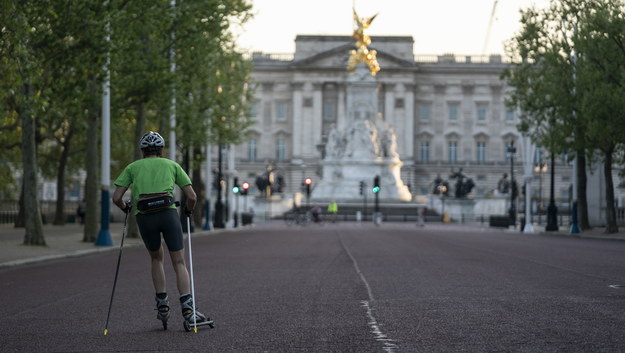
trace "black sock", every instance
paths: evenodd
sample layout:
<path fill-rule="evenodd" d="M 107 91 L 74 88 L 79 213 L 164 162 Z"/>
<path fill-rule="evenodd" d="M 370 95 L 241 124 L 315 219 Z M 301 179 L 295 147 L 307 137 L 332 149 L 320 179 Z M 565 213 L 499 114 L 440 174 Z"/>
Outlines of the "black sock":
<path fill-rule="evenodd" d="M 167 298 L 167 293 L 165 292 L 161 293 L 156 293 L 156 296 L 157 298 L 162 300 Z"/>

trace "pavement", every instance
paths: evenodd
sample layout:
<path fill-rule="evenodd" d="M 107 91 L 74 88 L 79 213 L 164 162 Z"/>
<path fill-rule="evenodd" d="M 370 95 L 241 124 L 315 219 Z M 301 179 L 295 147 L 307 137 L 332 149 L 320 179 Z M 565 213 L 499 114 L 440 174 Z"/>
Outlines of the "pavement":
<path fill-rule="evenodd" d="M 23 245 L 25 233 L 24 228 L 16 228 L 8 224 L 0 224 L 0 269 L 71 257 L 84 256 L 90 254 L 111 251 L 119 251 L 123 227 L 123 223 L 110 223 L 109 230 L 113 246 L 97 246 L 92 242 L 83 242 L 83 225 L 71 223 L 62 226 L 48 225 L 43 225 L 43 232 L 46 246 Z M 142 238 L 131 238 L 126 236 L 124 240 L 124 248 L 143 246 Z M 195 231 L 192 236 L 201 236 L 223 231 L 211 231 Z"/>
<path fill-rule="evenodd" d="M 46 246 L 23 245 L 25 232 L 23 228 L 16 228 L 8 224 L 0 225 L 0 269 L 10 268 L 35 263 L 71 257 L 84 256 L 90 254 L 111 251 L 118 251 L 121 243 L 123 224 L 119 223 L 113 223 L 109 226 L 113 246 L 96 246 L 93 242 L 83 242 L 83 225 L 70 223 L 62 226 L 44 225 L 43 230 Z M 569 234 L 568 227 L 562 227 L 557 231 L 548 232 L 544 231 L 544 227 L 536 226 L 534 230 L 534 235 L 567 237 L 625 241 L 625 227 L 621 227 L 618 233 L 606 234 L 603 228 L 595 228 L 576 234 Z M 465 230 L 467 226 L 479 229 L 486 229 L 482 224 L 456 224 L 426 223 L 425 227 L 453 231 L 454 229 Z M 142 239 L 125 237 L 124 242 L 124 248 L 131 247 L 143 246 Z M 233 230 L 229 229 L 206 231 L 196 229 L 192 236 L 203 236 Z M 506 230 L 485 227 L 492 230 L 498 230 L 506 232 L 520 232 L 511 228 Z M 275 222 L 276 226 L 284 226 L 283 222 Z"/>

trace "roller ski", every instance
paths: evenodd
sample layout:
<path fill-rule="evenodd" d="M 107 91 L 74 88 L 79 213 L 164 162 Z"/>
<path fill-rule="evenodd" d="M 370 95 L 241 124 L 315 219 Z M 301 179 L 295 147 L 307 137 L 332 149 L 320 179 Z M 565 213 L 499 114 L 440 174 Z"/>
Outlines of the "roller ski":
<path fill-rule="evenodd" d="M 167 325 L 169 317 L 170 312 L 169 311 L 170 309 L 167 295 L 159 294 L 155 296 L 156 302 L 157 319 L 162 321 L 163 326 L 164 330 L 167 330 Z"/>
<path fill-rule="evenodd" d="M 184 324 L 183 322 L 184 329 L 189 333 L 192 329 L 197 332 L 197 327 L 205 326 L 209 326 L 210 328 L 214 328 L 214 321 L 207 317 L 203 314 L 195 309 L 194 301 L 193 297 L 189 295 L 180 298 L 182 310 L 182 314 L 184 318 Z"/>

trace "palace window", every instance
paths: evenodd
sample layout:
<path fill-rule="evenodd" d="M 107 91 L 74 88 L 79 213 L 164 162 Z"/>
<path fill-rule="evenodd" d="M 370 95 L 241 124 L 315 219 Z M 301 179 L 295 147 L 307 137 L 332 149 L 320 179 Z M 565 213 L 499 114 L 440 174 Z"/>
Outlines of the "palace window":
<path fill-rule="evenodd" d="M 247 146 L 247 150 L 248 160 L 250 160 L 252 161 L 257 159 L 257 143 L 256 139 L 251 139 L 250 141 L 249 139 Z"/>
<path fill-rule="evenodd" d="M 505 116 L 505 120 L 508 122 L 510 122 L 514 121 L 515 117 L 514 111 L 511 109 L 507 109 L 506 112 Z"/>
<path fill-rule="evenodd" d="M 287 155 L 286 142 L 284 139 L 278 139 L 276 142 L 276 159 L 279 161 L 283 161 L 287 159 Z"/>
<path fill-rule="evenodd" d="M 458 121 L 459 104 L 455 103 L 450 103 L 448 106 L 449 117 L 449 121 Z"/>
<path fill-rule="evenodd" d="M 449 141 L 448 144 L 448 161 L 451 162 L 456 162 L 458 159 L 458 142 L 456 141 Z"/>
<path fill-rule="evenodd" d="M 482 163 L 486 162 L 486 150 L 487 152 L 486 146 L 486 142 L 484 141 L 478 141 L 476 144 L 476 159 L 478 163 Z"/>
<path fill-rule="evenodd" d="M 419 153 L 419 157 L 421 162 L 429 162 L 429 158 L 430 150 L 429 152 L 430 146 L 430 145 L 429 141 L 422 141 L 420 142 Z"/>
<path fill-rule="evenodd" d="M 487 119 L 487 112 L 488 104 L 484 103 L 478 103 L 476 107 L 477 113 L 477 121 L 480 122 L 485 122 Z"/>
<path fill-rule="evenodd" d="M 323 119 L 326 121 L 332 121 L 336 120 L 336 104 L 333 102 L 325 102 L 323 105 Z"/>
<path fill-rule="evenodd" d="M 282 121 L 286 120 L 287 118 L 287 104 L 282 102 L 276 104 L 276 116 L 277 120 Z"/>
<path fill-rule="evenodd" d="M 429 103 L 422 103 L 420 104 L 419 105 L 419 117 L 421 121 L 426 122 L 430 121 L 431 117 L 431 104 Z"/>

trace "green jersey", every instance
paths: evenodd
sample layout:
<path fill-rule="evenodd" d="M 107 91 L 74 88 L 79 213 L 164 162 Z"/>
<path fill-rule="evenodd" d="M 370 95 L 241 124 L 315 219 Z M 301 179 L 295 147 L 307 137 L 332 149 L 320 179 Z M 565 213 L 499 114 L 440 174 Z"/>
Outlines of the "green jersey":
<path fill-rule="evenodd" d="M 181 188 L 191 184 L 190 178 L 178 163 L 165 158 L 153 157 L 148 157 L 136 161 L 128 165 L 114 182 L 115 185 L 132 189 L 132 202 L 136 214 L 140 213 L 136 207 L 139 199 L 139 195 L 159 193 L 167 192 L 171 196 L 173 196 L 174 186 L 177 185 Z M 173 205 L 169 208 L 174 208 L 177 206 Z"/>

